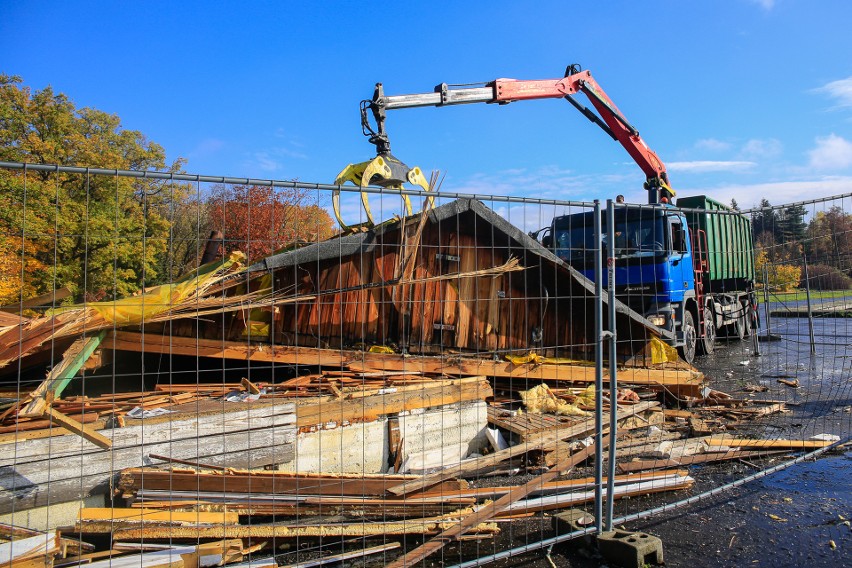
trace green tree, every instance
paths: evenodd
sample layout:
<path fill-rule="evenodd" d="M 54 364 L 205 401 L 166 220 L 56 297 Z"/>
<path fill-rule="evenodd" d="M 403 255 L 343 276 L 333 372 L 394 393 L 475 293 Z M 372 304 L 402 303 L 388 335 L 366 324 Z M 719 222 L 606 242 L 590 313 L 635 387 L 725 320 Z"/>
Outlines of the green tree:
<path fill-rule="evenodd" d="M 802 243 L 805 239 L 805 234 L 807 226 L 803 218 L 807 215 L 807 210 L 801 205 L 792 205 L 784 208 L 781 212 L 779 220 L 780 242 L 785 243 Z"/>
<path fill-rule="evenodd" d="M 777 240 L 778 234 L 778 214 L 767 199 L 763 198 L 759 204 L 760 210 L 756 211 L 752 213 L 752 226 L 755 239 L 765 238 L 765 234 L 770 234 L 774 240 Z"/>
<path fill-rule="evenodd" d="M 169 212 L 185 195 L 185 189 L 178 184 L 146 179 L 0 169 L 0 263 L 1 279 L 14 282 L 15 291 L 0 297 L 1 304 L 64 286 L 70 286 L 76 295 L 99 299 L 124 296 L 168 278 Z M 119 117 L 92 108 L 77 108 L 68 97 L 48 87 L 35 93 L 21 85 L 21 78 L 0 74 L 0 159 L 6 161 L 115 169 L 179 171 L 182 160 L 167 165 L 164 149 L 137 131 L 122 129 Z"/>

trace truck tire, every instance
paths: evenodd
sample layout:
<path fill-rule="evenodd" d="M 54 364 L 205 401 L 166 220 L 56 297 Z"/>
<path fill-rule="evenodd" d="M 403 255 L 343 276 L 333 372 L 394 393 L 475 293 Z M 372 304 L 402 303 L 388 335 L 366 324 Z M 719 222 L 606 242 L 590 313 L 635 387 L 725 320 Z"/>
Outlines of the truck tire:
<path fill-rule="evenodd" d="M 683 329 L 684 343 L 679 349 L 680 355 L 687 363 L 692 364 L 695 358 L 697 343 L 697 333 L 692 313 L 688 310 L 685 310 L 684 314 Z"/>
<path fill-rule="evenodd" d="M 710 354 L 714 352 L 716 337 L 716 328 L 714 315 L 711 305 L 706 305 L 704 311 L 704 320 L 705 334 L 698 343 L 699 352 L 702 354 Z"/>
<path fill-rule="evenodd" d="M 741 312 L 735 323 L 732 326 L 733 333 L 732 338 L 742 341 L 748 333 L 749 327 L 749 313 L 748 307 L 743 305 L 740 310 Z"/>

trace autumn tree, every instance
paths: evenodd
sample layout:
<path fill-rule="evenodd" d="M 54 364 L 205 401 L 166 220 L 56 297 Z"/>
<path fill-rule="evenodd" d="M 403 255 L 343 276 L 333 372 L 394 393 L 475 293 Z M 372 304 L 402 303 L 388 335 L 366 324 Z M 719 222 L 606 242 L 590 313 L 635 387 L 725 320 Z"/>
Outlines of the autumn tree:
<path fill-rule="evenodd" d="M 184 188 L 178 184 L 147 179 L 0 169 L 0 277 L 5 285 L 0 290 L 0 303 L 11 303 L 67 285 L 80 297 L 105 298 L 124 296 L 168 278 L 169 220 L 167 213 L 183 196 Z M 0 74 L 0 160 L 17 162 L 117 169 L 178 171 L 182 161 L 167 164 L 164 149 L 137 131 L 123 129 L 118 116 L 90 108 L 77 108 L 68 97 L 48 87 L 35 92 L 21 85 L 21 78 Z"/>
<path fill-rule="evenodd" d="M 333 225 L 331 217 L 319 204 L 313 194 L 303 190 L 265 186 L 227 185 L 218 185 L 213 188 L 207 201 L 212 228 L 223 232 L 226 251 L 241 250 L 252 260 L 262 258 L 285 246 L 295 245 L 301 242 L 322 240 L 332 235 Z"/>
<path fill-rule="evenodd" d="M 828 211 L 819 211 L 808 225 L 807 233 L 809 237 L 807 249 L 809 262 L 824 264 L 843 271 L 849 271 L 852 257 L 852 215 L 848 214 L 839 206 L 833 206 Z"/>

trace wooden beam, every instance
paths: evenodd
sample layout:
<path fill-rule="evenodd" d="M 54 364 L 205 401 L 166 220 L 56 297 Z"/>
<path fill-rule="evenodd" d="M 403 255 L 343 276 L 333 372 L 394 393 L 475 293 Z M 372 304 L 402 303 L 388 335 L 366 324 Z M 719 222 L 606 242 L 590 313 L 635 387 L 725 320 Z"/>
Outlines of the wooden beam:
<path fill-rule="evenodd" d="M 472 377 L 475 380 L 432 386 L 428 383 L 421 383 L 389 392 L 350 399 L 324 401 L 317 404 L 299 405 L 296 410 L 297 426 L 301 427 L 334 422 L 339 424 L 345 421 L 370 421 L 382 416 L 415 409 L 436 407 L 451 404 L 481 400 L 493 395 L 491 387 L 483 377 Z"/>
<path fill-rule="evenodd" d="M 450 517 L 424 519 L 410 519 L 403 521 L 368 523 L 348 523 L 317 525 L 288 525 L 284 524 L 266 525 L 232 525 L 209 527 L 155 527 L 116 529 L 113 534 L 113 540 L 182 540 L 246 538 L 297 538 L 318 537 L 327 538 L 340 537 L 351 538 L 388 535 L 436 534 L 446 525 L 456 522 Z M 494 523 L 485 523 L 468 531 L 480 534 L 495 534 L 500 531 Z"/>
<path fill-rule="evenodd" d="M 778 449 L 816 449 L 825 447 L 834 443 L 834 442 L 822 440 L 797 440 L 775 439 L 752 439 L 732 438 L 721 436 L 719 437 L 712 437 L 707 440 L 708 445 L 713 446 L 723 446 L 743 448 Z"/>
<path fill-rule="evenodd" d="M 25 308 L 31 308 L 45 306 L 55 306 L 57 302 L 70 296 L 72 291 L 67 287 L 62 287 L 53 291 L 25 300 L 19 304 L 15 304 L 0 306 L 1 311 L 18 314 Z"/>
<path fill-rule="evenodd" d="M 315 560 L 311 560 L 287 565 L 281 568 L 312 568 L 328 564 L 333 564 L 345 561 L 345 560 L 360 559 L 370 555 L 386 552 L 401 547 L 400 543 L 395 542 L 385 544 L 366 548 L 359 550 L 328 556 Z"/>
<path fill-rule="evenodd" d="M 120 508 L 81 508 L 78 517 L 75 527 L 75 532 L 89 533 L 104 532 L 102 528 L 106 527 L 108 532 L 113 532 L 110 528 L 144 526 L 148 524 L 165 525 L 209 525 L 238 524 L 239 514 L 231 512 L 204 512 L 198 511 L 184 512 L 138 508 Z"/>
<path fill-rule="evenodd" d="M 25 417 L 37 417 L 42 416 L 47 405 L 46 397 L 50 392 L 54 398 L 59 398 L 69 383 L 97 348 L 106 335 L 104 330 L 95 335 L 77 339 L 63 354 L 61 362 L 52 369 L 46 378 L 30 395 L 32 399 L 29 404 L 19 411 L 18 415 Z"/>
<path fill-rule="evenodd" d="M 567 460 L 543 474 L 531 480 L 522 486 L 513 487 L 508 493 L 463 518 L 460 522 L 442 532 L 436 537 L 402 556 L 387 566 L 391 568 L 401 568 L 416 564 L 430 555 L 440 550 L 449 542 L 457 539 L 469 529 L 491 519 L 506 509 L 513 503 L 524 498 L 541 487 L 542 484 L 552 481 L 559 475 L 572 469 L 578 464 L 592 456 L 596 450 L 596 445 L 592 444 L 576 453 Z M 601 443 L 604 448 L 609 444 L 609 436 L 605 436 Z"/>
<path fill-rule="evenodd" d="M 640 460 L 619 463 L 617 467 L 622 473 L 639 472 L 657 469 L 674 468 L 697 464 L 732 460 L 741 458 L 762 457 L 784 453 L 784 450 L 756 451 L 728 450 L 716 452 L 707 452 L 690 456 L 685 456 L 673 459 L 662 459 Z"/>
<path fill-rule="evenodd" d="M 112 446 L 112 440 L 101 434 L 90 427 L 75 420 L 59 412 L 48 406 L 44 410 L 44 415 L 48 416 L 53 423 L 64 428 L 69 431 L 82 437 L 88 441 L 104 449 L 110 449 Z"/>
<path fill-rule="evenodd" d="M 521 444 L 472 460 L 468 460 L 462 463 L 388 489 L 388 491 L 396 495 L 403 495 L 418 490 L 424 489 L 447 479 L 461 475 L 467 474 L 496 465 L 503 461 L 531 451 L 540 449 L 554 442 L 588 435 L 595 430 L 595 418 L 591 417 L 571 426 L 552 430 L 531 438 L 527 443 Z M 658 402 L 644 401 L 629 407 L 621 407 L 617 414 L 617 420 L 621 420 L 658 406 Z M 608 413 L 604 413 L 604 420 L 608 423 Z"/>
<path fill-rule="evenodd" d="M 590 383 L 594 381 L 594 368 L 571 365 L 541 364 L 516 365 L 507 361 L 490 361 L 471 358 L 407 357 L 394 354 L 382 354 L 352 351 L 224 341 L 117 331 L 108 334 L 103 347 L 128 351 L 206 357 L 214 358 L 347 368 L 354 371 L 397 371 L 468 376 L 478 376 L 568 381 Z M 619 372 L 618 379 L 622 383 L 661 386 L 686 394 L 698 394 L 704 376 L 697 371 L 627 368 Z"/>
<path fill-rule="evenodd" d="M 110 349 L 137 352 L 206 357 L 220 359 L 228 359 L 246 361 L 273 362 L 314 366 L 324 366 L 341 367 L 341 351 L 320 349 L 240 342 L 158 335 L 151 333 L 141 333 L 116 331 L 107 333 L 103 347 Z"/>

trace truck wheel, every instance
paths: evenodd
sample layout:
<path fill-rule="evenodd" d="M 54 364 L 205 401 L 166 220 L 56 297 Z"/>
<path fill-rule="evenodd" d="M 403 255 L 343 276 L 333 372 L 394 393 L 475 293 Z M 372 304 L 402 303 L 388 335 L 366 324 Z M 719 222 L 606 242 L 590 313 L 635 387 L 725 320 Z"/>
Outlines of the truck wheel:
<path fill-rule="evenodd" d="M 703 354 L 710 354 L 714 352 L 716 337 L 716 331 L 715 320 L 712 308 L 710 306 L 706 306 L 704 312 L 704 319 L 705 335 L 699 343 L 699 351 Z"/>
<path fill-rule="evenodd" d="M 697 342 L 697 334 L 692 314 L 690 311 L 686 310 L 684 314 L 683 329 L 684 343 L 679 349 L 680 355 L 687 363 L 692 364 L 695 358 Z"/>
<path fill-rule="evenodd" d="M 745 338 L 749 328 L 749 311 L 747 306 L 741 306 L 741 312 L 735 323 L 733 324 L 734 337 L 741 341 Z"/>

